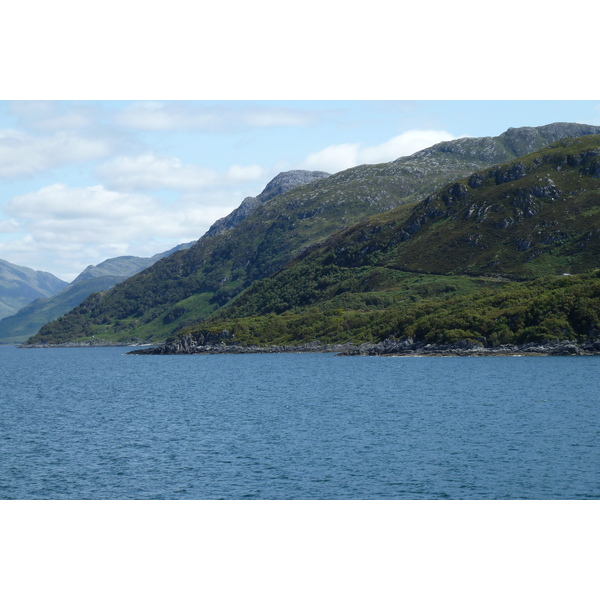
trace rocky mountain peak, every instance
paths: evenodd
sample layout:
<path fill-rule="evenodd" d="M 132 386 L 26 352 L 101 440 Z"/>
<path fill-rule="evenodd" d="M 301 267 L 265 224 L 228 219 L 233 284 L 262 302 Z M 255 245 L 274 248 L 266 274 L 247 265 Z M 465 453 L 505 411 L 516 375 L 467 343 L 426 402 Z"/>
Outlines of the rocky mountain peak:
<path fill-rule="evenodd" d="M 417 152 L 410 157 L 402 157 L 396 160 L 397 163 L 416 158 L 432 158 L 442 153 L 448 153 L 460 156 L 469 156 L 490 163 L 506 162 L 538 150 L 548 145 L 569 137 L 579 137 L 589 135 L 600 134 L 600 126 L 596 126 L 573 123 L 554 123 L 544 126 L 510 128 L 498 136 L 493 137 L 471 138 L 467 137 L 439 143 L 426 149 Z"/>
<path fill-rule="evenodd" d="M 280 173 L 268 183 L 264 189 L 257 197 L 246 197 L 239 207 L 226 216 L 216 221 L 202 237 L 211 237 L 223 231 L 230 229 L 234 227 L 243 220 L 260 205 L 274 197 L 286 192 L 296 187 L 310 183 L 318 179 L 328 177 L 330 173 L 319 171 L 292 170 Z"/>
<path fill-rule="evenodd" d="M 330 176 L 328 172 L 317 171 L 291 170 L 279 174 L 267 184 L 265 188 L 258 197 L 262 203 L 275 196 L 288 191 L 298 186 L 310 183 L 315 180 Z"/>

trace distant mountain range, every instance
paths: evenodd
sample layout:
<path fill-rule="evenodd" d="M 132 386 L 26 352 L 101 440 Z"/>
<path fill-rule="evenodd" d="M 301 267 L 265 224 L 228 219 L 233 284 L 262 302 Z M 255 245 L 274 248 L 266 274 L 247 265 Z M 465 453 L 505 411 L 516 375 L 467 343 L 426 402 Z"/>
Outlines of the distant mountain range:
<path fill-rule="evenodd" d="M 108 259 L 95 266 L 90 265 L 75 279 L 69 284 L 60 281 L 48 274 L 41 274 L 51 281 L 55 279 L 60 282 L 53 293 L 37 297 L 0 321 L 0 343 L 22 343 L 38 331 L 40 327 L 73 309 L 92 293 L 107 290 L 165 257 L 177 251 L 189 248 L 193 242 L 176 246 L 170 250 L 147 258 L 125 256 Z M 32 270 L 20 268 L 26 273 Z M 0 272 L 0 285 L 2 285 L 1 270 Z M 4 262 L 0 260 L 0 270 Z"/>
<path fill-rule="evenodd" d="M 46 297 L 54 295 L 64 289 L 68 284 L 51 274 L 46 272 L 34 270 L 26 267 L 18 266 L 0 259 L 0 318 L 13 314 L 22 307 L 39 297 Z"/>
<path fill-rule="evenodd" d="M 168 257 L 109 290 L 92 295 L 66 315 L 43 327 L 28 343 L 60 343 L 101 338 L 113 342 L 154 342 L 227 326 L 240 342 L 259 339 L 265 343 L 276 339 L 285 323 L 294 323 L 292 343 L 318 338 L 373 339 L 389 333 L 384 309 L 403 310 L 426 299 L 456 297 L 504 285 L 510 279 L 530 280 L 547 275 L 553 276 L 599 267 L 596 240 L 600 138 L 600 127 L 563 123 L 540 127 L 511 129 L 496 137 L 460 139 L 442 143 L 390 163 L 359 166 L 333 175 L 305 174 L 307 178 L 260 201 L 250 200 L 218 223 L 188 250 Z M 303 311 L 313 311 L 312 318 L 302 317 Z"/>

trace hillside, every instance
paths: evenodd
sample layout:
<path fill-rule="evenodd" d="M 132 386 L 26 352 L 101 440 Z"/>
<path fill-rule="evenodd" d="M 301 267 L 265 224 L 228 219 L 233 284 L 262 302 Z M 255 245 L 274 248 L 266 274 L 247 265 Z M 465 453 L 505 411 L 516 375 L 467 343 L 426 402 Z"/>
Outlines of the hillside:
<path fill-rule="evenodd" d="M 168 251 L 149 257 L 143 257 L 125 256 L 108 259 L 97 265 L 90 265 L 75 279 L 68 286 L 52 296 L 37 299 L 23 307 L 16 313 L 0 320 L 0 343 L 5 344 L 22 343 L 37 332 L 43 325 L 63 315 L 80 304 L 92 293 L 108 290 L 163 258 L 177 251 L 189 248 L 193 243 L 180 245 Z"/>
<path fill-rule="evenodd" d="M 468 339 L 492 345 L 558 339 L 596 338 L 600 332 L 600 159 L 600 135 L 563 141 L 510 163 L 480 171 L 427 197 L 422 203 L 378 214 L 336 235 L 289 264 L 273 276 L 256 283 L 234 301 L 197 326 L 180 332 L 190 340 L 216 339 L 221 331 L 228 330 L 232 340 L 246 344 L 279 344 L 306 343 L 316 339 L 326 343 L 381 341 L 389 337 L 408 337 L 432 343 L 448 343 Z"/>
<path fill-rule="evenodd" d="M 34 270 L 27 267 L 18 266 L 0 259 L 0 319 L 13 314 L 30 302 L 38 298 L 52 296 L 67 286 L 68 284 L 51 274 L 46 272 Z"/>
<path fill-rule="evenodd" d="M 539 128 L 512 129 L 496 138 L 467 138 L 443 143 L 405 158 L 381 165 L 364 165 L 284 191 L 255 206 L 242 220 L 214 235 L 206 235 L 188 251 L 165 259 L 106 293 L 93 295 L 63 318 L 48 324 L 29 343 L 62 343 L 94 336 L 114 341 L 159 341 L 206 318 L 233 299 L 255 282 L 274 274 L 292 259 L 368 217 L 393 209 L 404 216 L 407 205 L 423 200 L 444 186 L 507 157 L 514 158 L 522 152 L 545 146 L 550 141 L 576 132 L 585 134 L 600 133 L 600 128 L 568 124 L 555 124 Z"/>
<path fill-rule="evenodd" d="M 239 207 L 226 216 L 216 221 L 202 237 L 208 238 L 235 227 L 260 205 L 274 197 L 301 185 L 304 185 L 331 175 L 329 173 L 318 171 L 310 171 L 294 170 L 281 173 L 268 183 L 264 190 L 257 197 L 249 197 L 245 198 Z"/>
<path fill-rule="evenodd" d="M 331 241 L 327 248 L 329 262 L 341 266 L 377 265 L 426 273 L 501 276 L 516 279 L 532 279 L 540 276 L 582 272 L 599 266 L 600 248 L 600 135 L 566 140 L 518 160 L 475 173 L 429 196 L 409 213 L 404 210 L 391 211 L 359 224 Z"/>

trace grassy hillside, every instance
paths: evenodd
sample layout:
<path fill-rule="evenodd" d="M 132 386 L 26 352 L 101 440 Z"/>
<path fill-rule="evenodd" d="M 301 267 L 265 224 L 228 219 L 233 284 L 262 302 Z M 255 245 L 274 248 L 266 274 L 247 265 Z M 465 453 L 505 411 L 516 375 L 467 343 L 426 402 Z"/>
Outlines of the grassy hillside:
<path fill-rule="evenodd" d="M 182 332 L 180 338 L 188 335 L 195 339 L 209 336 L 215 339 L 224 329 L 230 333 L 229 341 L 249 345 L 269 345 L 302 344 L 317 340 L 327 344 L 377 342 L 387 339 L 408 337 L 429 343 L 447 344 L 463 340 L 473 340 L 485 346 L 493 346 L 555 340 L 586 340 L 600 337 L 600 269 L 579 275 L 547 277 L 525 282 L 494 282 L 468 277 L 400 274 L 396 285 L 385 292 L 345 292 L 338 296 L 279 313 L 274 312 L 238 317 L 229 312 L 209 319 L 199 327 Z M 360 274 L 355 272 L 354 282 L 360 285 Z"/>
<path fill-rule="evenodd" d="M 68 287 L 52 297 L 46 298 L 38 298 L 21 309 L 15 314 L 0 320 L 0 343 L 7 344 L 21 343 L 33 335 L 45 324 L 64 314 L 82 302 L 92 293 L 108 289 L 125 280 L 124 276 L 96 276 L 89 279 L 82 280 Z"/>
<path fill-rule="evenodd" d="M 328 253 L 325 262 L 346 266 L 377 265 L 430 273 L 485 275 L 523 279 L 578 272 L 597 267 L 600 253 L 600 135 L 559 142 L 550 149 L 537 152 L 515 161 L 476 173 L 429 196 L 409 213 L 402 209 L 379 215 L 358 225 L 332 240 L 320 253 Z"/>
<path fill-rule="evenodd" d="M 44 327 L 30 343 L 61 343 L 95 336 L 114 341 L 159 341 L 180 330 L 192 327 L 231 302 L 254 283 L 272 276 L 289 263 L 293 264 L 307 254 L 320 264 L 346 268 L 373 267 L 396 271 L 400 269 L 444 274 L 469 272 L 485 275 L 509 272 L 502 263 L 496 268 L 485 270 L 471 260 L 465 264 L 464 235 L 470 235 L 468 225 L 444 246 L 443 236 L 452 236 L 449 227 L 442 236 L 441 222 L 452 222 L 461 216 L 454 212 L 469 182 L 468 194 L 476 193 L 482 206 L 491 201 L 479 196 L 489 187 L 486 182 L 479 186 L 469 179 L 450 185 L 439 198 L 434 193 L 443 186 L 469 176 L 482 167 L 546 143 L 550 139 L 574 130 L 589 134 L 599 128 L 558 124 L 541 128 L 527 128 L 510 130 L 497 138 L 464 139 L 447 142 L 390 163 L 357 167 L 295 188 L 275 196 L 258 206 L 233 227 L 203 238 L 189 250 L 166 258 L 108 292 L 91 297 L 64 317 Z M 443 262 L 458 242 L 460 247 L 452 264 Z M 314 287 L 311 278 L 304 278 L 301 285 L 306 289 Z M 545 188 L 550 184 L 536 182 L 532 193 L 536 199 L 537 187 Z M 467 240 L 467 246 L 479 243 L 479 237 Z M 413 248 L 413 256 L 408 260 L 403 253 Z M 285 301 L 290 306 L 300 306 L 293 298 Z M 431 252 L 423 252 L 426 244 L 431 244 Z M 474 235 L 480 235 L 477 222 Z"/>
<path fill-rule="evenodd" d="M 409 336 L 432 342 L 482 338 L 487 344 L 522 343 L 547 336 L 558 339 L 595 335 L 600 326 L 598 268 L 600 264 L 600 136 L 561 141 L 553 147 L 503 165 L 480 171 L 429 196 L 421 203 L 378 214 L 328 239 L 324 244 L 305 253 L 276 274 L 257 283 L 203 323 L 180 333 L 230 330 L 241 343 L 259 344 L 303 343 L 318 339 L 324 343 L 378 341 L 388 336 Z M 592 274 L 573 277 L 563 275 L 588 272 Z"/>

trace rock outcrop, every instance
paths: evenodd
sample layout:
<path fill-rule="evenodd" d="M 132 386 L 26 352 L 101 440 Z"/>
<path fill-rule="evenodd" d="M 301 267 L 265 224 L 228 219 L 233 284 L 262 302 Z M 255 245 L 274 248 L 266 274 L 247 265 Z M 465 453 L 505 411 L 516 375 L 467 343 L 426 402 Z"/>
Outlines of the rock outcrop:
<path fill-rule="evenodd" d="M 226 216 L 216 221 L 203 236 L 205 237 L 211 237 L 223 231 L 231 229 L 237 225 L 263 203 L 278 195 L 286 192 L 294 188 L 314 181 L 329 176 L 330 173 L 319 171 L 291 170 L 293 171 L 282 172 L 269 182 L 263 191 L 257 197 L 248 197 L 243 200 L 239 207 Z"/>
<path fill-rule="evenodd" d="M 218 335 L 205 332 L 198 336 L 188 335 L 158 346 L 138 349 L 127 353 L 137 355 L 204 354 L 290 353 L 323 352 L 335 353 L 339 356 L 490 356 L 517 355 L 578 356 L 600 354 L 600 338 L 581 343 L 571 340 L 563 341 L 551 340 L 520 345 L 504 345 L 492 347 L 486 347 L 476 341 L 464 340 L 449 344 L 430 344 L 423 342 L 416 342 L 411 338 L 396 339 L 390 338 L 378 343 L 352 344 L 323 344 L 317 341 L 301 345 L 244 346 L 234 341 L 229 333 L 225 330 Z"/>
<path fill-rule="evenodd" d="M 466 340 L 448 344 L 428 344 L 424 342 L 416 342 L 411 338 L 405 338 L 400 340 L 388 339 L 378 343 L 364 344 L 341 353 L 347 356 L 444 356 L 492 356 L 521 354 L 526 355 L 591 355 L 600 354 L 600 339 L 591 340 L 581 344 L 571 340 L 566 341 L 550 340 L 542 342 L 534 342 L 521 345 L 505 345 L 490 347 L 486 347 L 475 341 Z"/>

